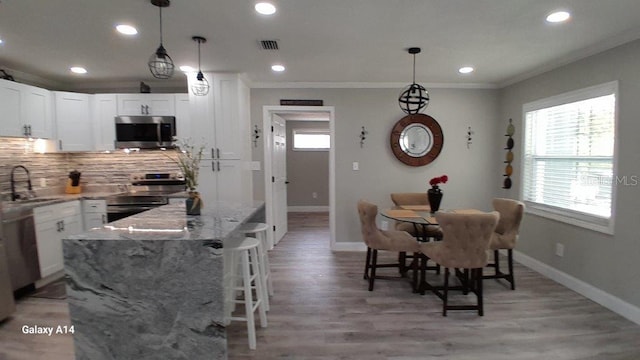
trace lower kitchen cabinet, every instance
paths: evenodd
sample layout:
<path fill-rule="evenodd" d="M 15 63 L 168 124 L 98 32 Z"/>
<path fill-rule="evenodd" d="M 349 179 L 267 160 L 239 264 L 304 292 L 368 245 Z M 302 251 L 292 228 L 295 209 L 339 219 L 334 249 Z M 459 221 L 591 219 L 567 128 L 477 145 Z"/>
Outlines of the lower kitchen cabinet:
<path fill-rule="evenodd" d="M 34 209 L 34 219 L 39 262 L 41 275 L 42 279 L 43 278 L 64 269 L 62 245 L 62 239 L 70 235 L 77 234 L 83 231 L 81 209 L 79 200 L 74 201 L 38 207 Z"/>
<path fill-rule="evenodd" d="M 84 199 L 82 202 L 82 211 L 83 217 L 84 231 L 87 231 L 93 228 L 100 227 L 107 223 L 106 200 L 102 200 Z"/>
<path fill-rule="evenodd" d="M 198 182 L 198 190 L 203 200 L 205 207 L 218 201 L 245 201 L 250 192 L 245 191 L 243 183 L 251 174 L 246 171 L 243 166 L 243 161 L 237 160 L 203 160 L 200 166 Z"/>

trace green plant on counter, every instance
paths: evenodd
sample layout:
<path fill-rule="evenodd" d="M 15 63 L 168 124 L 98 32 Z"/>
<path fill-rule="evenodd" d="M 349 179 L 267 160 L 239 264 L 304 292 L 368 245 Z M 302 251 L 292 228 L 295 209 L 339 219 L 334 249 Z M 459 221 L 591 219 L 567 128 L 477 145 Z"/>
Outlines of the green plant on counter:
<path fill-rule="evenodd" d="M 199 167 L 201 162 L 205 146 L 201 145 L 198 147 L 188 143 L 188 140 L 181 140 L 176 143 L 177 147 L 176 150 L 177 154 L 177 158 L 170 157 L 178 166 L 184 177 L 187 188 L 190 192 L 195 192 L 197 188 L 198 184 Z"/>

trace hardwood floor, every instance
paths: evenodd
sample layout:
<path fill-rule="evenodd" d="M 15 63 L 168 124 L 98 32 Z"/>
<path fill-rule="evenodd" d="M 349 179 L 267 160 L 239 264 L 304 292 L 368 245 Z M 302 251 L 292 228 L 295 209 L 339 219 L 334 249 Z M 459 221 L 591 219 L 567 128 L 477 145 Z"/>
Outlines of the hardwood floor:
<path fill-rule="evenodd" d="M 228 327 L 229 359 L 385 359 L 400 360 L 437 358 L 448 359 L 548 359 L 552 360 L 575 359 L 640 359 L 640 327 L 574 292 L 520 265 L 515 267 L 517 290 L 511 292 L 506 284 L 491 280 L 485 280 L 485 317 L 478 317 L 475 312 L 450 312 L 448 317 L 441 317 L 441 301 L 432 294 L 422 296 L 411 293 L 408 279 L 376 280 L 374 292 L 367 291 L 367 282 L 362 279 L 365 253 L 334 253 L 329 250 L 328 214 L 290 213 L 289 232 L 270 254 L 275 292 L 268 315 L 269 328 L 257 328 L 257 351 L 247 349 L 246 323 L 234 322 Z M 68 335 L 23 335 L 20 330 L 22 325 L 69 325 L 66 301 L 26 297 L 18 303 L 18 311 L 10 320 L 0 324 L 0 360 L 46 359 L 51 360 L 73 359 L 72 337 Z M 453 301 L 473 301 L 472 296 L 455 295 Z M 397 270 L 383 270 L 394 277 Z"/>

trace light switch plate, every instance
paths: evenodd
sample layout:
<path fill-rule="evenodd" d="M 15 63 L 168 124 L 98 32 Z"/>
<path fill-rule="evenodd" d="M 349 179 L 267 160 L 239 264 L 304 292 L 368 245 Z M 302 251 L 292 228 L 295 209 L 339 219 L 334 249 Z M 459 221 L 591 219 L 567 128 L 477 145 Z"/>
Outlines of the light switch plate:
<path fill-rule="evenodd" d="M 354 171 L 358 171 L 359 169 L 359 163 L 357 162 L 353 162 L 352 166 Z"/>

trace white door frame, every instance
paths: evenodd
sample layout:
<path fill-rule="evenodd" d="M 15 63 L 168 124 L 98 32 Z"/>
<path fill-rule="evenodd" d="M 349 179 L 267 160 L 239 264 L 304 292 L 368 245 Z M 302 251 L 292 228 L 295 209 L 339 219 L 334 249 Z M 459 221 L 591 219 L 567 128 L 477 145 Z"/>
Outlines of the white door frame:
<path fill-rule="evenodd" d="M 272 176 L 272 135 L 270 130 L 271 124 L 271 119 L 273 114 L 293 113 L 324 113 L 329 115 L 330 140 L 329 159 L 329 214 L 330 236 L 330 247 L 333 251 L 336 242 L 335 229 L 335 134 L 335 108 L 332 106 L 263 106 L 263 122 L 264 146 L 263 150 L 264 156 L 264 175 L 266 222 L 272 230 L 273 224 L 273 217 L 271 205 L 273 201 L 273 197 L 271 180 Z M 269 241 L 274 244 L 273 231 L 268 231 Z"/>

